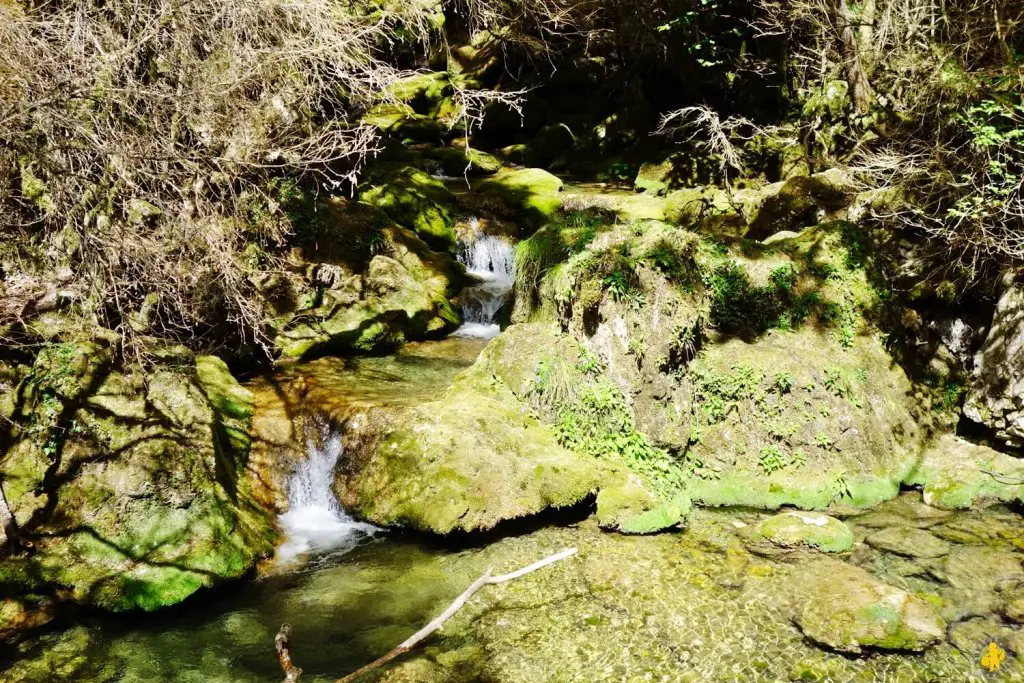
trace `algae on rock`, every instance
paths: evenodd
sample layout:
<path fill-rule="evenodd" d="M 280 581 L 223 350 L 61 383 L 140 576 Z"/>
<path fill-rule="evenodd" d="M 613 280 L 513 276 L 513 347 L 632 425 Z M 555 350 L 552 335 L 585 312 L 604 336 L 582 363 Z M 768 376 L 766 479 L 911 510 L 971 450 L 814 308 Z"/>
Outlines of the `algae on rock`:
<path fill-rule="evenodd" d="M 67 595 L 75 601 L 115 611 L 135 609 L 151 610 L 180 602 L 202 588 L 241 577 L 271 550 L 274 536 L 271 519 L 251 500 L 246 472 L 253 396 L 238 385 L 221 359 L 174 354 L 144 375 L 119 368 L 109 347 L 89 342 L 67 342 L 43 347 L 23 384 L 16 410 L 13 443 L 0 462 L 5 494 L 22 534 L 35 545 L 32 554 L 15 553 L 0 561 L 1 582 L 16 594 Z"/>
<path fill-rule="evenodd" d="M 395 225 L 381 210 L 362 203 L 333 198 L 318 205 L 317 223 L 304 248 L 295 257 L 292 274 L 259 284 L 277 309 L 275 345 L 283 358 L 292 359 L 327 350 L 373 351 L 394 347 L 400 343 L 444 334 L 457 326 L 461 319 L 449 300 L 461 286 L 465 271 L 449 253 L 434 251 L 411 230 Z"/>

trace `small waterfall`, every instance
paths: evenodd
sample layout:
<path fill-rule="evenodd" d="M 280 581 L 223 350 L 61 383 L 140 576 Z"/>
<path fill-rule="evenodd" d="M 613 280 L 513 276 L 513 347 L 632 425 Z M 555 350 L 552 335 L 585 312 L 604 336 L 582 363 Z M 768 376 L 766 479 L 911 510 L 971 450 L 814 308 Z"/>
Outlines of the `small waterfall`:
<path fill-rule="evenodd" d="M 499 314 L 510 301 L 515 280 L 514 250 L 512 244 L 500 237 L 478 234 L 478 223 L 475 219 L 471 222 L 474 232 L 469 240 L 460 240 L 458 260 L 465 265 L 468 272 L 480 279 L 481 283 L 465 288 L 461 293 L 463 324 L 454 334 L 458 336 L 489 339 L 499 334 Z"/>
<path fill-rule="evenodd" d="M 375 526 L 356 521 L 347 515 L 338 502 L 332 488 L 335 466 L 342 452 L 342 434 L 323 419 L 318 418 L 313 421 L 312 433 L 307 438 L 307 457 L 297 468 L 288 481 L 289 510 L 278 518 L 285 533 L 285 540 L 278 550 L 278 560 L 286 562 L 303 553 L 330 550 L 345 552 L 353 548 L 363 539 L 379 531 Z"/>

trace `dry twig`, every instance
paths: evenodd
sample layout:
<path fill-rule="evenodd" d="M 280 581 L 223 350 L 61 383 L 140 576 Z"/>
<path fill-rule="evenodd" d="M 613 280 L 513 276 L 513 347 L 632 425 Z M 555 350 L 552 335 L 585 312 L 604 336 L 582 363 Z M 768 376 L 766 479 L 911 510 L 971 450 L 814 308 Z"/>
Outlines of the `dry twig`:
<path fill-rule="evenodd" d="M 572 556 L 578 551 L 574 548 L 568 548 L 513 572 L 493 577 L 489 569 L 452 602 L 442 613 L 391 651 L 354 672 L 339 679 L 337 683 L 351 683 L 366 673 L 380 667 L 412 649 L 438 630 L 465 605 L 474 594 L 486 585 L 496 585 L 510 581 Z M 288 650 L 288 636 L 291 628 L 287 624 L 282 626 L 275 640 L 278 656 L 286 676 L 285 683 L 294 683 L 302 671 L 293 664 Z"/>

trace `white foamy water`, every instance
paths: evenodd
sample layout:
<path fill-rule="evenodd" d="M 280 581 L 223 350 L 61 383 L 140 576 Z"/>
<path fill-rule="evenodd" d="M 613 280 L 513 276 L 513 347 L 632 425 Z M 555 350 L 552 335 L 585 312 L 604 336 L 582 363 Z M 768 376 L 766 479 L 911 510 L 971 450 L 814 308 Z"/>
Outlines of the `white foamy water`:
<path fill-rule="evenodd" d="M 508 241 L 496 236 L 474 234 L 469 240 L 461 241 L 459 247 L 459 261 L 465 265 L 468 272 L 481 280 L 479 284 L 465 288 L 460 296 L 464 323 L 454 334 L 458 336 L 489 339 L 501 332 L 498 322 L 500 313 L 510 303 L 515 279 L 514 248 Z"/>
<path fill-rule="evenodd" d="M 342 452 L 342 434 L 324 420 L 316 420 L 316 432 L 307 439 L 307 457 L 297 468 L 288 481 L 289 510 L 278 518 L 286 539 L 278 550 L 278 561 L 286 562 L 301 554 L 316 551 L 347 551 L 379 530 L 374 526 L 354 520 L 342 509 L 332 489 L 335 466 Z"/>

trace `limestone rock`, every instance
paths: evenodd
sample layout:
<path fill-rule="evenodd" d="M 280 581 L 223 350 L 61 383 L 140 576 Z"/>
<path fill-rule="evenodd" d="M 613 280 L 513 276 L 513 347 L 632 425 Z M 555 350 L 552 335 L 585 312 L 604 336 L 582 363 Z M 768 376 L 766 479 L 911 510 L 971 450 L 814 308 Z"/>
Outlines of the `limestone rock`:
<path fill-rule="evenodd" d="M 861 568 L 831 560 L 823 560 L 802 570 L 795 576 L 802 587 L 798 603 L 795 607 L 795 621 L 805 636 L 817 643 L 841 652 L 857 654 L 867 649 L 923 651 L 944 638 L 946 624 L 929 603 L 904 591 L 879 581 Z"/>
<path fill-rule="evenodd" d="M 923 486 L 923 497 L 926 504 L 943 509 L 964 509 L 999 502 L 1012 502 L 1024 496 L 1024 460 L 980 445 L 971 443 L 954 435 L 944 435 L 926 445 L 921 461 L 906 483 Z"/>
<path fill-rule="evenodd" d="M 15 438 L 0 464 L 6 498 L 21 530 L 35 543 L 32 555 L 15 554 L 0 561 L 0 577 L 15 594 L 47 595 L 66 591 L 75 601 L 111 610 L 154 609 L 180 602 L 199 589 L 243 576 L 271 548 L 274 532 L 269 517 L 251 502 L 246 471 L 253 397 L 233 379 L 222 360 L 208 357 L 157 365 L 144 377 L 121 368 L 107 348 L 93 344 L 64 343 L 47 346 L 39 352 L 14 416 Z"/>
<path fill-rule="evenodd" d="M 1024 445 L 1024 288 L 1014 273 L 1004 277 L 1004 290 L 997 304 L 995 314 L 985 342 L 975 356 L 973 381 L 965 401 L 963 412 L 966 417 L 993 430 L 998 437 L 1015 446 Z"/>
<path fill-rule="evenodd" d="M 892 527 L 875 532 L 864 540 L 869 545 L 877 549 L 905 556 L 925 559 L 941 557 L 949 552 L 949 544 L 925 530 L 909 527 Z"/>
<path fill-rule="evenodd" d="M 779 548 L 790 549 L 803 547 L 816 549 L 825 552 L 844 552 L 853 548 L 854 536 L 848 526 L 838 519 L 823 514 L 795 512 L 787 512 L 763 520 L 755 526 L 750 539 L 755 543 L 766 543 Z"/>
<path fill-rule="evenodd" d="M 577 503 L 596 492 L 608 470 L 598 462 L 562 449 L 550 431 L 523 410 L 509 390 L 489 382 L 481 366 L 475 366 L 459 378 L 442 399 L 415 407 L 378 407 L 349 419 L 344 426 L 345 454 L 336 472 L 336 491 L 343 506 L 364 519 L 380 525 L 406 527 L 438 533 L 490 529 L 502 521 L 534 514 L 550 507 L 566 507 Z"/>

